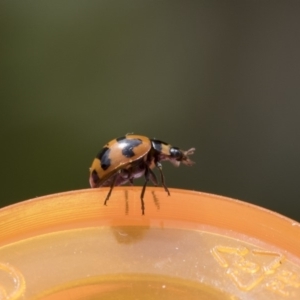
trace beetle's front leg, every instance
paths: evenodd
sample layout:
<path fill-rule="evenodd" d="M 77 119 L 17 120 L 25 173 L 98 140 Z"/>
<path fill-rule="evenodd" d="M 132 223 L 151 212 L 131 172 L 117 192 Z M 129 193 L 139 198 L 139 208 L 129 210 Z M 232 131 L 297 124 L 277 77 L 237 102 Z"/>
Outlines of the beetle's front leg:
<path fill-rule="evenodd" d="M 156 166 L 159 170 L 161 178 L 161 183 L 165 190 L 168 194 L 170 197 L 170 193 L 165 183 L 164 174 L 163 176 L 162 168 L 162 164 L 160 162 L 156 162 Z"/>
<path fill-rule="evenodd" d="M 111 182 L 110 189 L 104 202 L 104 204 L 105 206 L 110 197 L 113 189 L 115 185 L 117 177 L 118 177 L 119 173 L 117 172 L 113 177 L 112 181 Z"/>
<path fill-rule="evenodd" d="M 157 178 L 155 173 L 149 168 L 149 177 L 154 186 L 157 186 L 158 184 Z"/>

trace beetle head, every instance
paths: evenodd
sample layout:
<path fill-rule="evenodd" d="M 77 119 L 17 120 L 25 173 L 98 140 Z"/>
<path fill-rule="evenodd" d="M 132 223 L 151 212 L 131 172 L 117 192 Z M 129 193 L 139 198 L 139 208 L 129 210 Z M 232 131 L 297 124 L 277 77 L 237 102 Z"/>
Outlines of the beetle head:
<path fill-rule="evenodd" d="M 170 150 L 170 155 L 169 159 L 171 163 L 176 166 L 179 166 L 181 162 L 186 165 L 190 166 L 195 163 L 189 159 L 189 155 L 190 155 L 194 154 L 195 150 L 195 148 L 192 148 L 186 151 L 184 151 L 176 147 L 171 147 Z"/>

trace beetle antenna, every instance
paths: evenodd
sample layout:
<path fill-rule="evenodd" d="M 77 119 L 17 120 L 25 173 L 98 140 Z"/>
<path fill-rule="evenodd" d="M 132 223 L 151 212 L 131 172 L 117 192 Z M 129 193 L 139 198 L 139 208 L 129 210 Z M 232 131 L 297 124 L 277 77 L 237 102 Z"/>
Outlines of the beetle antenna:
<path fill-rule="evenodd" d="M 191 148 L 188 150 L 183 152 L 185 157 L 184 161 L 183 159 L 182 162 L 183 163 L 186 165 L 190 166 L 194 164 L 195 162 L 191 160 L 190 160 L 188 156 L 191 155 L 193 155 L 196 149 L 195 148 Z"/>

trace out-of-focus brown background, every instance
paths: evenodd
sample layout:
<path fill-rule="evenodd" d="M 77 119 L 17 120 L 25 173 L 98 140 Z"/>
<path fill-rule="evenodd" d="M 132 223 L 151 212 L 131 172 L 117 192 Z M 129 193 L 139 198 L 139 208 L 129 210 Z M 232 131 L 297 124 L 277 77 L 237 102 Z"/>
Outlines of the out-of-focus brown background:
<path fill-rule="evenodd" d="M 168 186 L 209 192 L 241 199 L 276 211 L 300 221 L 300 1 L 172 1 L 1 1 L 0 6 L 0 70 L 1 78 L 0 101 L 1 173 L 0 206 L 47 194 L 88 187 L 88 169 L 95 155 L 107 141 L 130 132 L 158 138 L 184 149 L 196 146 L 195 166 L 188 168 L 184 166 L 177 169 L 165 162 L 164 169 Z"/>

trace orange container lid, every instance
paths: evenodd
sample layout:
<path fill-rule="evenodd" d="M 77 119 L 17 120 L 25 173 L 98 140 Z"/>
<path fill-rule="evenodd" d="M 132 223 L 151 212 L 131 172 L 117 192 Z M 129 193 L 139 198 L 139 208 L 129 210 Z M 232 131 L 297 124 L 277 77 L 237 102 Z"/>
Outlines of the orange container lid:
<path fill-rule="evenodd" d="M 167 299 L 217 299 L 300 299 L 300 224 L 279 214 L 241 201 L 199 192 L 175 189 L 170 189 L 171 197 L 161 188 L 148 187 L 145 196 L 145 216 L 141 212 L 140 193 L 142 187 L 116 187 L 106 207 L 102 204 L 109 189 L 105 188 L 73 191 L 36 198 L 0 209 L 0 299 L 83 299 L 95 299 L 101 297 L 108 299 L 151 299 L 156 298 Z"/>

